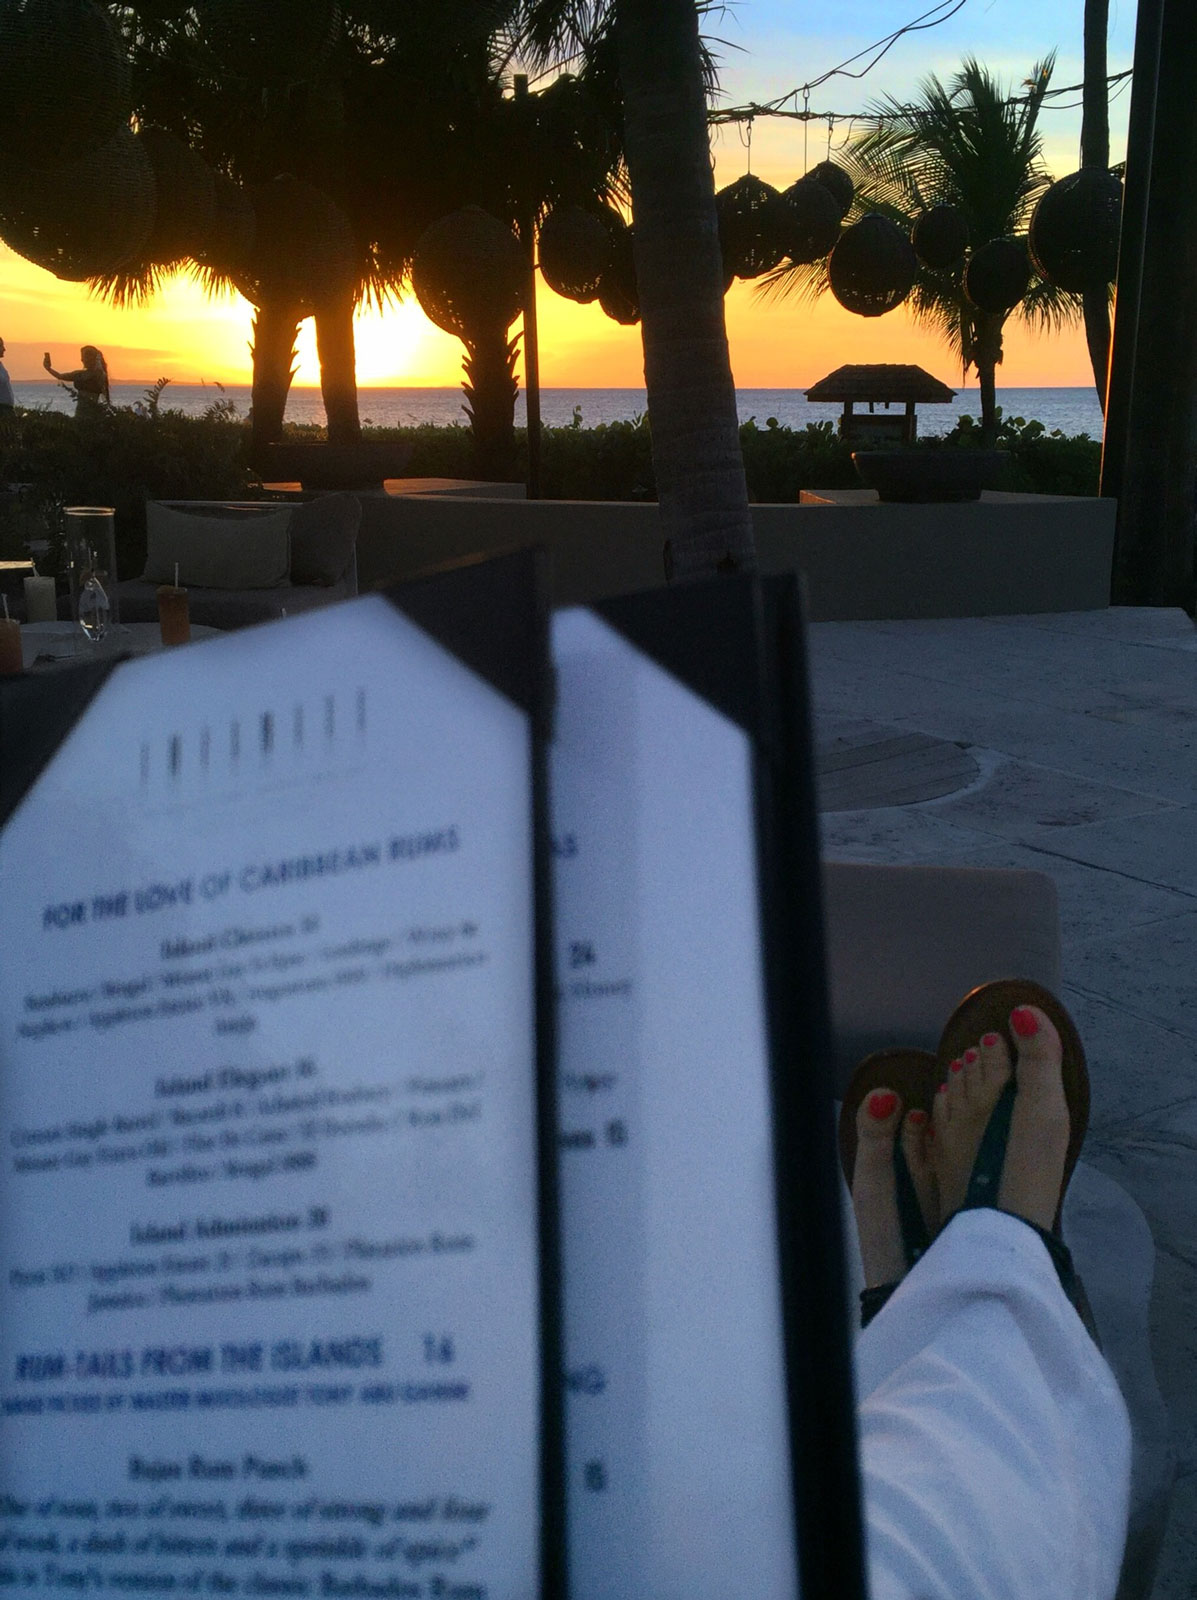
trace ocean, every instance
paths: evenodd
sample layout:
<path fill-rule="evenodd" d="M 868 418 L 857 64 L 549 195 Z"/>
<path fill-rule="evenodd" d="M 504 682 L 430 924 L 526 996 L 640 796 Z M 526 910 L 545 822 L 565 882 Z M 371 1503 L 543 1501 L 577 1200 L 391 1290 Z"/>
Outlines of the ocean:
<path fill-rule="evenodd" d="M 998 389 L 997 400 L 1006 415 L 1039 420 L 1047 430 L 1101 438 L 1102 416 L 1093 387 Z M 360 389 L 359 403 L 362 421 L 379 426 L 464 423 L 461 389 L 392 387 Z M 645 390 L 628 388 L 548 388 L 541 391 L 541 417 L 548 426 L 568 426 L 577 415 L 584 427 L 638 417 L 646 411 Z M 781 425 L 800 428 L 812 422 L 838 419 L 842 408 L 837 404 L 808 404 L 801 389 L 741 389 L 736 392 L 741 422 L 754 418 L 761 427 L 772 417 Z M 170 383 L 161 404 L 197 417 L 216 401 L 231 401 L 240 417 L 249 414 L 250 386 Z M 953 403 L 919 407 L 919 434 L 926 436 L 948 431 L 962 413 L 980 417 L 976 387 L 959 390 Z M 14 397 L 19 405 L 69 411 L 73 404 L 67 391 L 53 382 L 14 382 Z M 290 422 L 322 425 L 326 419 L 319 389 L 297 388 L 291 391 L 286 416 Z M 145 385 L 113 383 L 111 400 L 120 407 L 145 401 Z M 522 390 L 517 402 L 517 423 L 524 421 L 524 398 Z"/>

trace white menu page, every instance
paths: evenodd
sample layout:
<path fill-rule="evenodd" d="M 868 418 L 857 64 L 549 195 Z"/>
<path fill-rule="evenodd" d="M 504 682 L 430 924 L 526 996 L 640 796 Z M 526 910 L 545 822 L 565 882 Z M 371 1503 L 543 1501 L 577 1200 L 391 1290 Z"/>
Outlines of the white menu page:
<path fill-rule="evenodd" d="M 724 1600 L 743 1593 L 785 1600 L 797 1590 L 776 1233 L 767 1043 L 761 959 L 751 749 L 747 735 L 587 610 L 572 610 L 554 619 L 553 648 L 558 680 L 557 728 L 551 759 L 560 1017 L 559 1100 L 567 1369 L 567 1446 L 571 1576 L 575 1600 Z"/>
<path fill-rule="evenodd" d="M 318 1600 L 527 1600 L 539 1592 L 539 1342 L 530 754 L 528 717 L 378 596 L 119 667 L 0 836 L 0 903 L 4 908 L 0 1053 L 0 1573 L 11 1587 L 56 1594 L 311 1598 Z"/>

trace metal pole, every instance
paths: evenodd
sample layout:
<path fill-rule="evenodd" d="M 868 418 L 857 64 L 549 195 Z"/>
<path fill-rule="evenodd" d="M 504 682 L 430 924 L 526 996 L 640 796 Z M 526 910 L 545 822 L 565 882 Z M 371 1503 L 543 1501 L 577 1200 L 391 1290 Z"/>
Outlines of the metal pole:
<path fill-rule="evenodd" d="M 519 229 L 527 264 L 523 312 L 524 378 L 526 410 L 527 464 L 526 497 L 530 500 L 540 499 L 541 489 L 541 427 L 536 282 L 536 249 L 535 204 L 531 202 L 521 207 Z M 513 81 L 515 97 L 527 114 L 532 110 L 528 102 L 528 80 L 526 74 L 516 74 Z"/>
<path fill-rule="evenodd" d="M 1126 463 L 1149 194 L 1164 0 L 1139 0 L 1136 33 L 1114 321 L 1106 402 L 1100 492 L 1105 497 L 1120 499 Z"/>
<path fill-rule="evenodd" d="M 1194 541 L 1197 534 L 1197 187 L 1191 179 L 1197 164 L 1197 118 L 1193 102 L 1193 84 L 1197 79 L 1197 10 L 1191 0 L 1162 0 L 1156 99 L 1127 429 L 1114 569 L 1114 598 L 1124 604 L 1183 606 L 1192 612 L 1194 604 Z"/>

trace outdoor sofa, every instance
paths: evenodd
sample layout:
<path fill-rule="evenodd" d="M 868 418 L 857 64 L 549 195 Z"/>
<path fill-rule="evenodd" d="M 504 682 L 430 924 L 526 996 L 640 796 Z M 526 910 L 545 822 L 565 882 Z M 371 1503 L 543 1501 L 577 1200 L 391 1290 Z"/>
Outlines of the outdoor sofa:
<path fill-rule="evenodd" d="M 188 590 L 191 622 L 221 629 L 232 629 L 329 604 L 357 593 L 356 543 L 361 517 L 361 502 L 353 493 L 333 493 L 294 503 L 191 501 L 147 501 L 147 562 L 141 577 L 120 582 L 117 587 L 122 622 L 157 621 L 157 588 L 177 581 Z"/>

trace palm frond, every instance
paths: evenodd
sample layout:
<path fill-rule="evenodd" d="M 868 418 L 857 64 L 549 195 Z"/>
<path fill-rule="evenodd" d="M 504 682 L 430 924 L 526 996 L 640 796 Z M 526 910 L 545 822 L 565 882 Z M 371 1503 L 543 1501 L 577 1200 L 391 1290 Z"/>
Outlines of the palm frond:
<path fill-rule="evenodd" d="M 147 263 L 142 265 L 91 277 L 87 281 L 89 291 L 93 298 L 104 300 L 118 309 L 139 308 L 146 306 L 159 294 L 169 279 L 179 273 L 184 266 L 181 262 L 165 266 L 157 263 Z"/>

